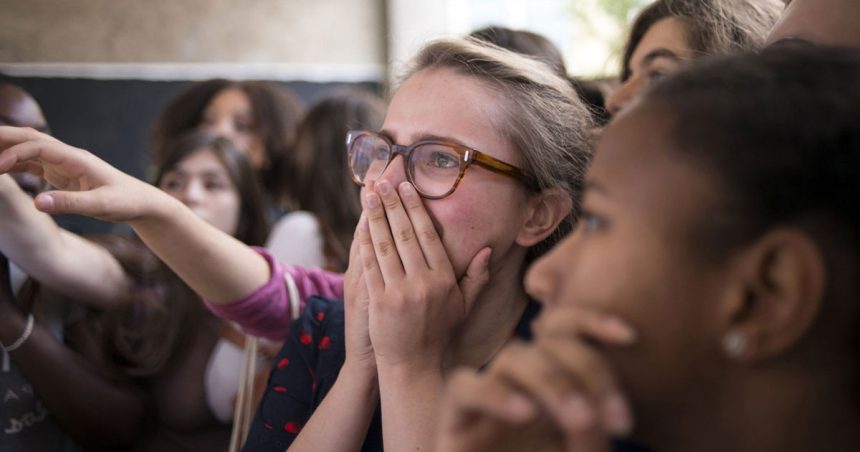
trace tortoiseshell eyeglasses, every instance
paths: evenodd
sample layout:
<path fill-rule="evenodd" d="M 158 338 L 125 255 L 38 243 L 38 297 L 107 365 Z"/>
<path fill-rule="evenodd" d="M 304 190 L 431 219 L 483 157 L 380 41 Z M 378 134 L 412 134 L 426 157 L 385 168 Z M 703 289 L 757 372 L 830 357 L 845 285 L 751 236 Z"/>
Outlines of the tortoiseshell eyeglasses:
<path fill-rule="evenodd" d="M 355 182 L 363 187 L 365 183 L 378 179 L 396 155 L 403 154 L 407 179 L 411 182 L 421 196 L 427 199 L 442 199 L 455 191 L 467 168 L 474 164 L 518 180 L 531 189 L 537 188 L 534 180 L 517 167 L 457 143 L 432 140 L 423 140 L 407 146 L 394 144 L 386 136 L 370 131 L 349 131 L 346 143 L 349 162 Z"/>

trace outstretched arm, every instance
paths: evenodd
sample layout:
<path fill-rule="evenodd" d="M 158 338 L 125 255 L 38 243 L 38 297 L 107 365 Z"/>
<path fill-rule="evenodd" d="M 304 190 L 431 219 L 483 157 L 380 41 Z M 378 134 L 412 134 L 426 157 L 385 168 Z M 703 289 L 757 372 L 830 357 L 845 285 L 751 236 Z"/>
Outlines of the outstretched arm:
<path fill-rule="evenodd" d="M 129 289 L 130 281 L 120 264 L 103 248 L 77 235 L 59 228 L 50 216 L 35 209 L 32 200 L 9 175 L 3 174 L 0 178 L 0 217 L 3 221 L 0 225 L 0 250 L 29 275 L 51 289 L 82 302 L 100 307 L 106 307 Z"/>
<path fill-rule="evenodd" d="M 35 200 L 38 210 L 49 213 L 74 213 L 111 221 L 127 221 L 147 245 L 175 272 L 199 294 L 213 304 L 224 304 L 243 297 L 269 280 L 269 268 L 264 258 L 242 243 L 205 222 L 178 201 L 157 188 L 121 172 L 87 151 L 69 146 L 53 138 L 30 129 L 0 127 L 0 174 L 12 171 L 27 171 L 41 176 L 61 190 L 39 194 Z"/>

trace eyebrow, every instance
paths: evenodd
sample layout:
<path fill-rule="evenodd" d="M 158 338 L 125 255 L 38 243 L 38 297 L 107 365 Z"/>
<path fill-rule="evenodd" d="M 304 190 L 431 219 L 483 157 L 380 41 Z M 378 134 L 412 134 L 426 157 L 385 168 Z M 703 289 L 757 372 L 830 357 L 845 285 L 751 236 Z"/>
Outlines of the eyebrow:
<path fill-rule="evenodd" d="M 583 191 L 592 191 L 606 196 L 608 193 L 604 186 L 592 180 L 586 181 Z"/>
<path fill-rule="evenodd" d="M 450 137 L 443 136 L 434 134 L 427 132 L 420 132 L 417 137 L 413 142 L 426 141 L 439 141 L 457 144 L 458 145 L 472 149 L 472 147 L 465 144 L 460 140 Z M 393 137 L 392 133 L 388 131 L 383 129 L 383 130 L 378 131 L 379 134 L 386 137 L 392 142 L 396 144 L 396 141 Z"/>
<path fill-rule="evenodd" d="M 173 169 L 164 172 L 163 176 L 173 175 L 183 177 L 199 176 L 202 177 L 224 177 L 230 179 L 229 175 L 226 170 L 220 169 L 205 169 L 199 173 L 193 173 L 186 170 L 175 167 Z"/>
<path fill-rule="evenodd" d="M 656 59 L 665 58 L 678 62 L 682 60 L 680 56 L 668 49 L 664 48 L 658 48 L 648 53 L 641 61 L 640 65 L 647 65 L 651 63 Z"/>

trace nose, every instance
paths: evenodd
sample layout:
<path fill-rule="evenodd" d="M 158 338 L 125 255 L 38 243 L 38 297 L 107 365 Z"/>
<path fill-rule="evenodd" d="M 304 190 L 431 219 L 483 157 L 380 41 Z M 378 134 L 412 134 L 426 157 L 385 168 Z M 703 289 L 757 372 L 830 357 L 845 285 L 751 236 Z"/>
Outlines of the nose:
<path fill-rule="evenodd" d="M 623 82 L 614 89 L 606 99 L 606 108 L 612 117 L 613 116 L 617 115 L 630 101 L 636 97 L 639 91 L 639 84 L 632 77 Z"/>
<path fill-rule="evenodd" d="M 565 257 L 571 253 L 571 235 L 562 242 L 558 244 L 549 252 L 535 262 L 526 274 L 525 283 L 526 292 L 546 308 L 559 303 L 558 296 L 559 286 L 565 275 L 565 268 L 569 271 L 570 263 L 569 258 L 565 263 Z"/>
<path fill-rule="evenodd" d="M 217 119 L 208 125 L 207 129 L 217 135 L 232 139 L 235 134 L 235 128 L 231 119 L 227 117 L 222 117 Z"/>
<path fill-rule="evenodd" d="M 408 180 L 406 173 L 406 161 L 403 154 L 398 154 L 393 158 L 380 176 L 378 177 L 377 182 L 384 180 L 387 181 L 395 190 L 403 182 Z"/>
<path fill-rule="evenodd" d="M 178 193 L 178 199 L 184 204 L 189 207 L 194 207 L 200 204 L 202 201 L 204 193 L 204 187 L 200 181 L 190 180 Z"/>

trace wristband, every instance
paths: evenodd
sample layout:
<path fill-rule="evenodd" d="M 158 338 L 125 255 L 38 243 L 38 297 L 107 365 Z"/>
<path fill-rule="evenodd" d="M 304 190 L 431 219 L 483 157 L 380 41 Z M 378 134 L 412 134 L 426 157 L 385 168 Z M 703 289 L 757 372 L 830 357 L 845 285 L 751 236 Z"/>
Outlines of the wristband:
<path fill-rule="evenodd" d="M 27 341 L 31 334 L 33 330 L 34 324 L 34 318 L 32 314 L 29 314 L 26 325 L 24 331 L 20 337 L 15 341 L 11 344 L 7 346 L 1 343 L 0 345 L 6 352 L 10 352 L 14 351 L 19 348 Z"/>

